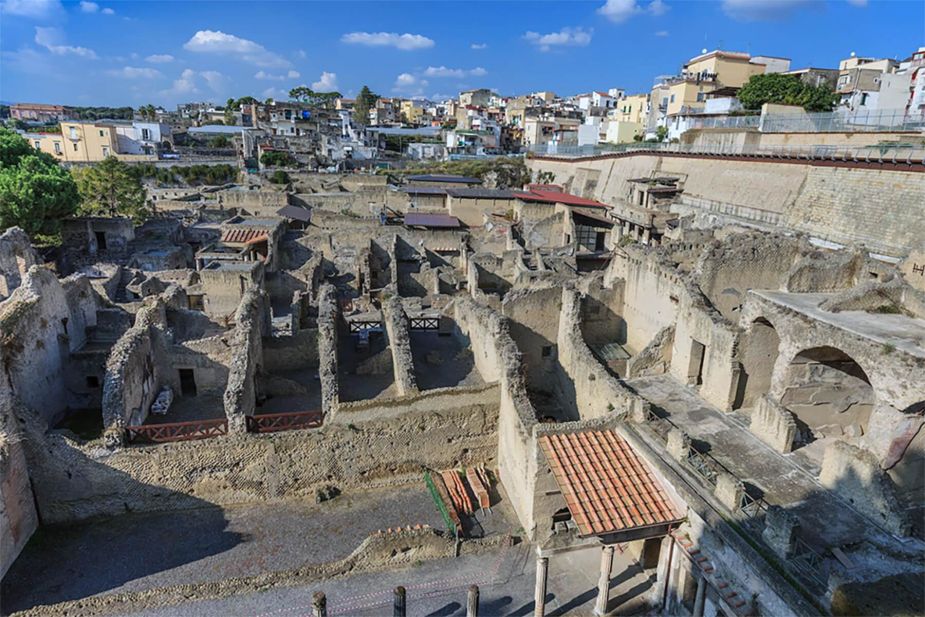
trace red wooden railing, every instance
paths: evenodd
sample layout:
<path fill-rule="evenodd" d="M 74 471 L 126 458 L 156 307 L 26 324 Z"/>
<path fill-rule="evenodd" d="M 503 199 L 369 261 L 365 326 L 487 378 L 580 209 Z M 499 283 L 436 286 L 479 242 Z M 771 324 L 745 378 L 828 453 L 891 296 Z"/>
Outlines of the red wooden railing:
<path fill-rule="evenodd" d="M 228 423 L 226 418 L 196 421 L 130 426 L 125 428 L 127 439 L 130 443 L 157 443 L 204 439 L 228 434 Z"/>
<path fill-rule="evenodd" d="M 297 429 L 316 428 L 322 426 L 323 414 L 319 409 L 311 411 L 306 411 L 246 416 L 248 432 L 265 433 Z"/>

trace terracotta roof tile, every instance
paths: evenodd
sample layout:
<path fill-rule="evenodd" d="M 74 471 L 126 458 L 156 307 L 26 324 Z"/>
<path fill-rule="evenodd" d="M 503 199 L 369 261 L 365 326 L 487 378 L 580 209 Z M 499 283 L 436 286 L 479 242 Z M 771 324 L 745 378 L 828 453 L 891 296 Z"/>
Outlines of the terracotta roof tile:
<path fill-rule="evenodd" d="M 682 518 L 646 464 L 625 440 L 612 430 L 543 435 L 539 441 L 573 518 L 583 536 L 603 534 L 678 521 Z"/>
<path fill-rule="evenodd" d="M 252 229 L 242 228 L 240 229 L 229 229 L 224 232 L 221 238 L 222 242 L 235 243 L 249 243 L 264 240 L 268 238 L 266 231 Z"/>

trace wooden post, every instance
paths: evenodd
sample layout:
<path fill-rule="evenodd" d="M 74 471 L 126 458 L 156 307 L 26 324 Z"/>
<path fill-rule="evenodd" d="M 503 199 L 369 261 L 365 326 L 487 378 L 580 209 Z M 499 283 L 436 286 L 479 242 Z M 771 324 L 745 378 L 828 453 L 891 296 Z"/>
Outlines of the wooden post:
<path fill-rule="evenodd" d="M 393 617 L 405 617 L 406 613 L 406 590 L 403 586 L 399 586 L 394 589 L 393 608 Z"/>
<path fill-rule="evenodd" d="M 326 602 L 326 595 L 322 592 L 315 592 L 312 597 L 312 605 L 313 617 L 327 617 Z"/>

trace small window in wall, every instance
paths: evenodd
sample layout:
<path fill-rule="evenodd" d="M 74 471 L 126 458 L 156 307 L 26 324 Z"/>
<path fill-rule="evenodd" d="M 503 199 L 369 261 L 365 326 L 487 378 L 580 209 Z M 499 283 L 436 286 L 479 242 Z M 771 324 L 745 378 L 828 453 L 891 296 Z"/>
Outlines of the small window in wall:
<path fill-rule="evenodd" d="M 59 155 L 62 153 L 61 144 L 60 142 L 54 142 L 54 152 Z"/>
<path fill-rule="evenodd" d="M 85 378 L 86 387 L 90 389 L 95 389 L 99 388 L 100 384 L 98 377 L 94 375 L 90 375 Z"/>
<path fill-rule="evenodd" d="M 542 357 L 547 357 L 551 356 L 552 352 L 552 346 L 543 346 L 542 349 Z"/>
<path fill-rule="evenodd" d="M 96 241 L 98 249 L 99 250 L 103 251 L 107 250 L 107 246 L 106 237 L 105 233 L 101 231 L 95 231 L 94 234 Z"/>
<path fill-rule="evenodd" d="M 106 136 L 105 135 L 105 131 L 104 130 L 100 130 L 99 132 L 99 136 L 102 137 Z"/>
<path fill-rule="evenodd" d="M 73 149 L 75 152 L 78 151 L 78 144 L 76 143 L 73 144 Z"/>
<path fill-rule="evenodd" d="M 35 142 L 34 140 L 34 145 L 35 149 L 41 149 L 41 142 L 37 140 Z"/>

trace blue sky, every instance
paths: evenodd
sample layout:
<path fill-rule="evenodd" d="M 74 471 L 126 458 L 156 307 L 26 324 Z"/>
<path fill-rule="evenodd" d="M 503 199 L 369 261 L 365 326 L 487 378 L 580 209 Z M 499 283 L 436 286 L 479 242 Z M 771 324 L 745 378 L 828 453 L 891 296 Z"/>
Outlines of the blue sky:
<path fill-rule="evenodd" d="M 648 90 L 657 75 L 675 73 L 684 61 L 706 49 L 719 48 L 792 58 L 793 66 L 833 67 L 849 53 L 902 59 L 925 43 L 925 3 L 920 0 L 614 0 L 546 2 L 445 2 L 131 1 L 0 0 L 0 100 L 86 105 L 174 104 L 194 100 L 222 101 L 232 96 L 283 97 L 291 87 L 302 84 L 353 95 L 366 83 L 379 94 L 444 98 L 466 88 L 488 87 L 509 95 L 548 88 L 562 95 L 619 86 L 633 92 Z"/>

